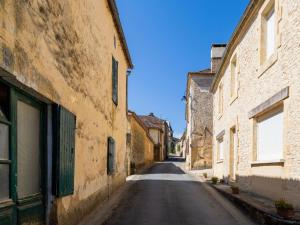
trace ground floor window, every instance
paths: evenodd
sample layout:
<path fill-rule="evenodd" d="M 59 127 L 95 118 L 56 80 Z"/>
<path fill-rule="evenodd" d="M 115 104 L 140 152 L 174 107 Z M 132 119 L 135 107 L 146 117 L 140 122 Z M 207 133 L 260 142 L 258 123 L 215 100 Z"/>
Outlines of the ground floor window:
<path fill-rule="evenodd" d="M 257 160 L 259 161 L 274 160 L 278 160 L 283 158 L 283 108 L 278 109 L 273 111 L 258 118 L 257 121 Z"/>
<path fill-rule="evenodd" d="M 222 161 L 224 158 L 224 140 L 223 136 L 217 139 L 217 144 L 218 152 L 217 150 L 218 154 L 218 161 Z"/>

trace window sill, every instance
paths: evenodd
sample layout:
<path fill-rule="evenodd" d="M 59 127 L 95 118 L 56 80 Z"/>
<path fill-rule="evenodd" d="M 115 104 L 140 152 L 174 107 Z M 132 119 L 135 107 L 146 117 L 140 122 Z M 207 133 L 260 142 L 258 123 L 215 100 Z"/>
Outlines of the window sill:
<path fill-rule="evenodd" d="M 277 160 L 271 160 L 261 161 L 257 161 L 251 162 L 251 167 L 266 166 L 284 166 L 285 161 L 284 159 L 281 159 Z"/>
<path fill-rule="evenodd" d="M 223 163 L 223 160 L 219 160 L 218 159 L 217 164 L 219 164 Z"/>
<path fill-rule="evenodd" d="M 258 78 L 260 78 L 267 70 L 273 66 L 278 59 L 278 53 L 277 51 L 271 55 L 269 59 L 264 62 L 260 67 L 259 69 Z"/>
<path fill-rule="evenodd" d="M 1 202 L 0 200 L 0 209 L 2 209 L 13 206 L 15 204 L 12 200 L 8 199 L 9 200 L 5 200 Z"/>

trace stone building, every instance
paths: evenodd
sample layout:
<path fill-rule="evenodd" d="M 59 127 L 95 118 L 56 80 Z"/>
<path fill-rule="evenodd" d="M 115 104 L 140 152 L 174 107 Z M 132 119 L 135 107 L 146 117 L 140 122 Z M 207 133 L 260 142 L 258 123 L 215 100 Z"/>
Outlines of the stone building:
<path fill-rule="evenodd" d="M 212 121 L 213 103 L 213 94 L 209 91 L 215 72 L 219 65 L 226 45 L 222 44 L 213 44 L 211 50 L 211 68 L 196 72 L 190 72 L 187 77 L 186 98 L 186 119 L 187 127 L 186 138 L 188 147 L 186 149 L 186 165 L 188 170 L 197 169 L 210 169 L 212 166 L 212 139 L 213 125 Z"/>
<path fill-rule="evenodd" d="M 139 171 L 148 167 L 151 166 L 154 161 L 154 142 L 150 136 L 148 129 L 144 124 L 140 118 L 133 112 L 128 112 L 128 116 L 130 124 L 131 129 L 131 133 L 130 144 L 131 142 L 130 151 L 130 163 L 131 173 L 129 174 L 133 174 L 135 171 Z"/>
<path fill-rule="evenodd" d="M 114 0 L 93 0 L 89 1 L 71 0 L 32 1 L 0 0 L 0 7 L 0 150 L 0 223 L 12 225 L 21 224 L 49 224 L 74 225 L 97 205 L 107 199 L 126 179 L 125 159 L 126 155 L 126 112 L 127 98 L 126 94 L 127 78 L 127 70 L 133 67 Z"/>
<path fill-rule="evenodd" d="M 230 182 L 236 182 L 242 190 L 248 191 L 274 200 L 284 198 L 295 206 L 300 208 L 300 128 L 300 84 L 299 80 L 300 62 L 300 48 L 299 44 L 300 36 L 300 2 L 296 0 L 285 1 L 275 0 L 251 0 L 240 22 L 232 36 L 225 53 L 219 70 L 216 75 L 211 89 L 214 95 L 213 111 L 214 135 L 214 153 L 213 162 L 215 175 Z"/>
<path fill-rule="evenodd" d="M 157 161 L 162 161 L 166 159 L 167 155 L 166 147 L 165 142 L 165 121 L 157 117 L 152 113 L 151 113 L 147 116 L 139 116 L 139 117 L 143 122 L 148 129 L 150 136 L 154 142 L 155 143 L 154 148 L 154 160 Z"/>

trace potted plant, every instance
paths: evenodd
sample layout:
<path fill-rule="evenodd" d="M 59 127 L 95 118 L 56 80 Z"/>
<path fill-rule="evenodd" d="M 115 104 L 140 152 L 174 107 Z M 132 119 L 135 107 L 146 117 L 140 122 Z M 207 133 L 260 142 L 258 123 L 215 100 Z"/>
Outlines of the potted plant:
<path fill-rule="evenodd" d="M 208 177 L 207 173 L 203 173 L 203 177 L 206 178 Z"/>
<path fill-rule="evenodd" d="M 217 178 L 219 177 L 212 177 L 212 179 L 211 179 L 213 184 L 216 185 L 219 179 Z"/>
<path fill-rule="evenodd" d="M 233 185 L 231 186 L 232 194 L 239 194 L 239 187 L 235 185 Z"/>
<path fill-rule="evenodd" d="M 283 199 L 281 199 L 276 201 L 275 202 L 275 206 L 277 210 L 277 214 L 282 217 L 286 219 L 290 219 L 293 218 L 295 213 L 294 212 L 294 208 L 292 204 L 288 203 Z"/>

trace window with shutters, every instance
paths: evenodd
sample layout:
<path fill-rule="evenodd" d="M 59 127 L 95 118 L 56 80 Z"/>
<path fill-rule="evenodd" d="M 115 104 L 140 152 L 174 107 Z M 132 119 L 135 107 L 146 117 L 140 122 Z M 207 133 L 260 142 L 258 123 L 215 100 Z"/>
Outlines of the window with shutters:
<path fill-rule="evenodd" d="M 10 181 L 9 177 L 11 164 L 9 146 L 9 133 L 11 124 L 9 120 L 8 114 L 9 98 L 9 88 L 4 85 L 0 83 L 0 182 L 0 202 L 4 201 L 10 198 L 10 193 L 9 189 L 10 189 L 9 185 Z"/>
<path fill-rule="evenodd" d="M 111 137 L 109 137 L 108 140 L 107 158 L 107 174 L 109 175 L 113 175 L 115 172 L 115 148 L 116 150 L 115 140 Z"/>
<path fill-rule="evenodd" d="M 113 56 L 112 59 L 112 99 L 115 105 L 118 105 L 118 60 L 117 62 Z"/>
<path fill-rule="evenodd" d="M 62 106 L 54 105 L 53 110 L 54 117 L 53 121 L 54 135 L 54 165 L 53 169 L 54 179 L 54 194 L 57 196 L 65 196 L 73 194 L 74 190 L 74 182 L 75 144 L 75 137 L 76 119 L 75 115 L 63 107 Z"/>
<path fill-rule="evenodd" d="M 257 118 L 256 125 L 256 140 L 257 148 L 256 161 L 266 161 L 279 160 L 283 159 L 283 128 L 284 124 L 283 119 L 283 108 L 281 107 L 277 109 L 267 113 Z"/>

